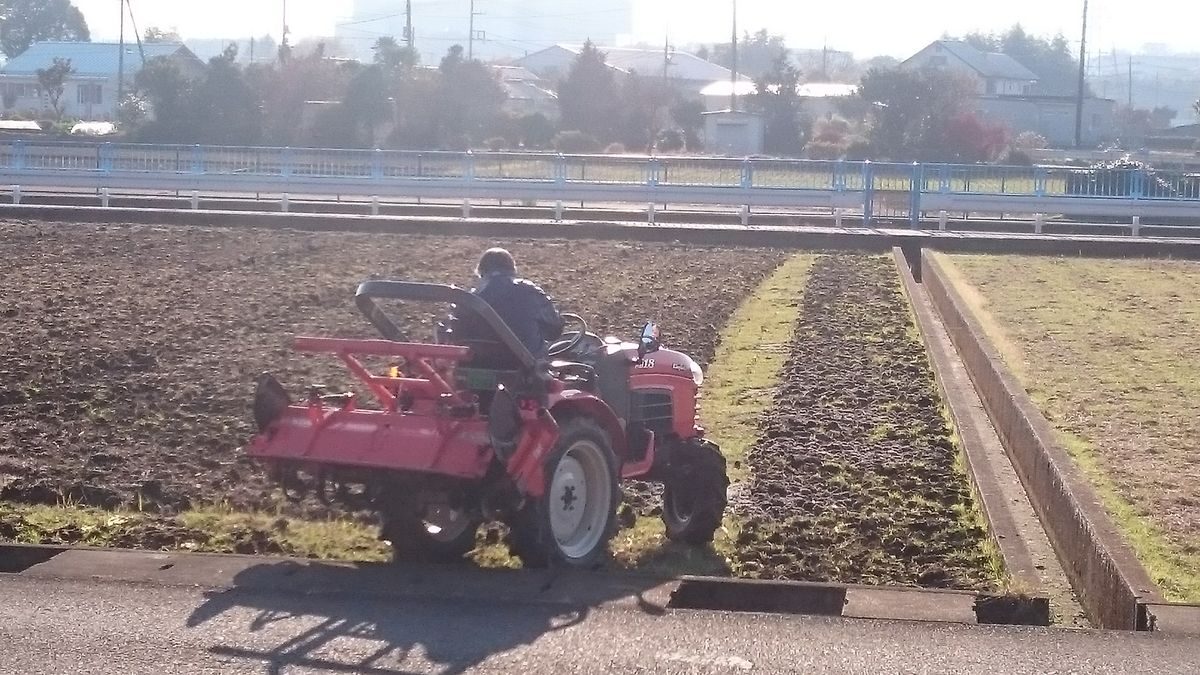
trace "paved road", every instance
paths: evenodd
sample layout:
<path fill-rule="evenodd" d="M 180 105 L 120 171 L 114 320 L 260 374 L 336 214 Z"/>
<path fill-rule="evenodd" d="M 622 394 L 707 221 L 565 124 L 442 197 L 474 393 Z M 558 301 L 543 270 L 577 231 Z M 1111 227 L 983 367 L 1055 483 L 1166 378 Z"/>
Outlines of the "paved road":
<path fill-rule="evenodd" d="M 445 600 L 333 594 L 311 594 L 265 589 L 251 591 L 110 581 L 58 580 L 0 574 L 0 672 L 7 673 L 461 673 L 591 673 L 614 672 L 663 673 L 815 672 L 887 673 L 912 672 L 1033 673 L 1200 673 L 1200 640 L 1130 634 L 980 627 L 960 625 L 725 614 L 660 610 L 631 598 L 585 607 L 562 603 L 495 603 L 465 599 Z"/>

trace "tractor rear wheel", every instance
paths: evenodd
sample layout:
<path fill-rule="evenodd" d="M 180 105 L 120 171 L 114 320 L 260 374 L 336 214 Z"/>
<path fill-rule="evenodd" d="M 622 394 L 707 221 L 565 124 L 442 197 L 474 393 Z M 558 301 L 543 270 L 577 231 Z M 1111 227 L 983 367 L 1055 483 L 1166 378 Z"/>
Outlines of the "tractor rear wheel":
<path fill-rule="evenodd" d="M 474 549 L 479 522 L 458 511 L 448 510 L 424 518 L 411 513 L 384 514 L 380 537 L 390 542 L 395 562 L 452 562 L 461 561 L 465 555 Z"/>
<path fill-rule="evenodd" d="M 616 460 L 607 434 L 592 421 L 584 418 L 574 418 L 562 425 L 559 439 L 547 460 L 545 473 L 548 487 L 544 496 L 527 504 L 510 524 L 509 548 L 512 554 L 520 559 L 525 567 L 544 567 L 555 564 L 581 568 L 597 565 L 607 553 L 607 544 L 616 531 L 616 509 L 620 500 Z"/>
<path fill-rule="evenodd" d="M 708 441 L 691 441 L 672 461 L 672 473 L 664 482 L 662 517 L 668 539 L 699 545 L 710 543 L 721 524 L 727 501 L 728 480 L 725 459 L 716 445 Z"/>

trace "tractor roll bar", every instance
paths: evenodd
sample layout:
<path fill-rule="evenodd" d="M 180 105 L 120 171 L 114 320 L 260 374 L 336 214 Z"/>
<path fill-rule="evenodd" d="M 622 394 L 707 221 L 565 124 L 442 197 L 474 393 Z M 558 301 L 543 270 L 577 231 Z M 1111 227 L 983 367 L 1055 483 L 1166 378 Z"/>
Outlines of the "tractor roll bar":
<path fill-rule="evenodd" d="M 405 339 L 398 327 L 375 302 L 375 299 L 390 299 L 420 302 L 430 302 L 452 304 L 476 313 L 490 328 L 500 344 L 509 350 L 525 368 L 531 371 L 536 370 L 537 362 L 533 356 L 487 302 L 475 295 L 459 287 L 439 284 L 391 281 L 367 281 L 360 284 L 355 294 L 355 302 L 360 311 L 386 339 L 402 343 Z"/>

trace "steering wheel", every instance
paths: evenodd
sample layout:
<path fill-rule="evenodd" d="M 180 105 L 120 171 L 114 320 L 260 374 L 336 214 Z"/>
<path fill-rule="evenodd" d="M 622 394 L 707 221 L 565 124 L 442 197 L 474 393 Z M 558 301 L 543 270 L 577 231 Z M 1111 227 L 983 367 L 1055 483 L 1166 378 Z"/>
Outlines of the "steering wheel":
<path fill-rule="evenodd" d="M 561 316 L 566 320 L 570 320 L 578 324 L 580 328 L 574 331 L 564 332 L 557 341 L 552 344 L 548 351 L 548 357 L 556 357 L 571 351 L 588 335 L 588 327 L 586 321 L 579 315 L 564 312 Z"/>

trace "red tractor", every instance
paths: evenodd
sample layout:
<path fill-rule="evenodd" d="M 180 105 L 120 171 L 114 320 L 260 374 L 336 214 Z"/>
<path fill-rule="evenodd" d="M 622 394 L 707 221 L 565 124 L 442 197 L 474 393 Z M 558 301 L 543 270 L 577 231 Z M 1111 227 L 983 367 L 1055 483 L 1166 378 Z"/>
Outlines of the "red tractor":
<path fill-rule="evenodd" d="M 579 325 L 550 347 L 550 360 L 537 361 L 485 301 L 461 289 L 445 285 L 371 280 L 358 287 L 355 304 L 386 339 L 296 338 L 296 350 L 335 354 L 363 384 L 379 405 L 364 407 L 355 393 L 330 394 L 315 386 L 296 404 L 271 375 L 260 376 L 253 409 L 259 430 L 248 453 L 266 464 L 289 495 L 308 490 L 380 513 L 382 538 L 390 541 L 397 558 L 440 560 L 460 558 L 474 547 L 477 528 L 487 520 L 507 523 L 510 550 L 528 566 L 592 566 L 600 560 L 615 529 L 622 479 L 661 483 L 665 529 L 670 539 L 697 544 L 709 543 L 722 520 L 728 483 L 723 456 L 698 425 L 695 402 L 704 374 L 688 355 L 660 347 L 657 327 L 647 324 L 637 342 L 597 337 L 578 316 L 565 315 Z M 474 312 L 495 335 L 492 339 L 447 345 L 445 329 L 433 344 L 407 342 L 376 300 L 454 304 L 457 312 Z M 363 362 L 391 360 L 384 374 L 375 374 Z"/>

